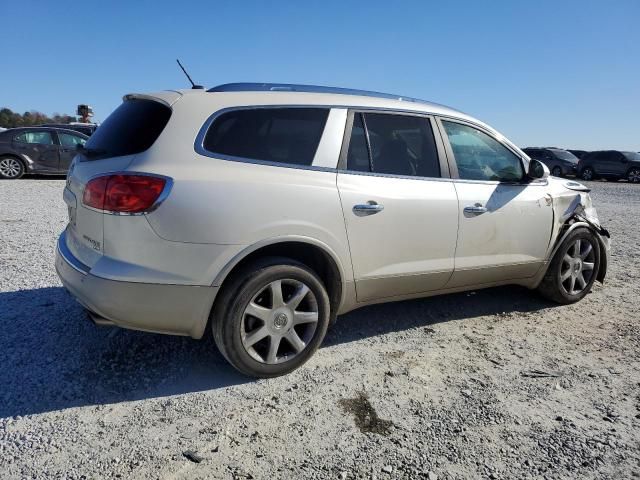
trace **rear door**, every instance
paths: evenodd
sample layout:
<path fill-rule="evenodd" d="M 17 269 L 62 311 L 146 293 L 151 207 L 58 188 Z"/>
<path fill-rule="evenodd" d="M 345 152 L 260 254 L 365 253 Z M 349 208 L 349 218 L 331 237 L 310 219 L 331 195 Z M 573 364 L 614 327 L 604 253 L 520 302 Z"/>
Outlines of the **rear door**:
<path fill-rule="evenodd" d="M 71 163 L 77 152 L 77 145 L 84 145 L 87 139 L 82 136 L 74 134 L 70 132 L 66 132 L 58 131 L 57 134 L 59 142 L 59 164 L 58 169 L 62 172 L 67 172 Z"/>
<path fill-rule="evenodd" d="M 450 179 L 440 144 L 435 141 L 432 119 L 426 116 L 390 113 L 351 111 L 349 116 L 337 180 L 349 242 L 358 302 L 426 292 L 442 288 L 452 275 L 458 223 L 457 200 L 455 189 Z"/>
<path fill-rule="evenodd" d="M 535 275 L 544 262 L 550 238 L 553 218 L 551 203 L 546 194 L 546 181 L 526 182 L 524 164 L 519 156 L 491 133 L 471 124 L 463 122 L 439 119 L 448 157 L 452 160 L 449 164 L 459 200 L 459 227 L 455 260 L 455 270 L 447 287 L 460 287 L 509 280 L 527 278 Z"/>
<path fill-rule="evenodd" d="M 38 129 L 29 129 L 17 134 L 13 139 L 13 145 L 16 151 L 28 157 L 34 164 L 34 170 L 56 173 L 58 172 L 59 155 L 58 147 L 50 130 Z"/>

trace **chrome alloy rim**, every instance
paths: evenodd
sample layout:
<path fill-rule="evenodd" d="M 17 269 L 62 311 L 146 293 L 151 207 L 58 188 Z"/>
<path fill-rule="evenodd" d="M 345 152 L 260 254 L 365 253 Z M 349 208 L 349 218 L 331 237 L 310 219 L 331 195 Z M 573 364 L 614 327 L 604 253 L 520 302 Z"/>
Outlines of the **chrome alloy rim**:
<path fill-rule="evenodd" d="M 561 266 L 560 279 L 561 285 L 569 295 L 576 295 L 581 293 L 589 283 L 593 275 L 595 260 L 595 253 L 592 245 L 588 240 L 582 239 L 577 239 L 568 249 L 563 258 Z"/>
<path fill-rule="evenodd" d="M 300 281 L 292 279 L 282 279 L 271 282 L 261 289 L 249 302 L 243 313 L 241 336 L 242 344 L 246 352 L 256 361 L 267 364 L 276 364 L 288 361 L 302 353 L 313 339 L 318 323 L 319 315 L 317 299 L 309 287 Z"/>
<path fill-rule="evenodd" d="M 629 172 L 628 179 L 631 183 L 636 183 L 640 182 L 640 169 L 633 169 Z"/>
<path fill-rule="evenodd" d="M 585 180 L 591 180 L 593 173 L 591 169 L 587 168 L 582 173 L 582 178 Z"/>
<path fill-rule="evenodd" d="M 17 177 L 21 170 L 21 166 L 18 160 L 13 158 L 4 158 L 0 160 L 0 173 L 4 176 L 10 178 Z"/>

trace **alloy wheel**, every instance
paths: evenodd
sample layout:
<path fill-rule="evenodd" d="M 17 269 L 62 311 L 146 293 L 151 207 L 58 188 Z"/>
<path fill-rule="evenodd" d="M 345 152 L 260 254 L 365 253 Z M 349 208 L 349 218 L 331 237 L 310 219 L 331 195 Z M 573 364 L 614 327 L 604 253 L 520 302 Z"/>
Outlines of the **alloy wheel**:
<path fill-rule="evenodd" d="M 568 249 L 563 258 L 560 270 L 560 282 L 562 286 L 569 295 L 579 295 L 589 284 L 593 275 L 595 263 L 595 252 L 592 243 L 586 239 L 582 238 L 576 240 Z"/>
<path fill-rule="evenodd" d="M 22 167 L 18 160 L 14 158 L 9 157 L 0 159 L 0 174 L 7 178 L 15 178 L 21 173 Z"/>
<path fill-rule="evenodd" d="M 312 340 L 318 325 L 319 315 L 318 303 L 314 294 L 308 286 L 299 280 L 289 279 L 280 279 L 272 282 L 264 286 L 251 300 L 245 308 L 241 325 L 241 341 L 246 352 L 255 360 L 261 363 L 272 364 L 282 363 L 291 360 L 303 352 Z"/>
<path fill-rule="evenodd" d="M 586 168 L 582 171 L 581 175 L 582 179 L 587 180 L 592 180 L 593 176 L 593 170 L 590 168 Z"/>
<path fill-rule="evenodd" d="M 562 175 L 562 171 L 560 167 L 556 166 L 557 167 L 554 167 L 551 173 L 552 173 L 552 176 L 559 177 L 563 176 Z"/>
<path fill-rule="evenodd" d="M 636 168 L 633 168 L 629 173 L 627 179 L 628 177 L 628 181 L 632 183 L 636 183 L 640 182 L 640 169 Z"/>

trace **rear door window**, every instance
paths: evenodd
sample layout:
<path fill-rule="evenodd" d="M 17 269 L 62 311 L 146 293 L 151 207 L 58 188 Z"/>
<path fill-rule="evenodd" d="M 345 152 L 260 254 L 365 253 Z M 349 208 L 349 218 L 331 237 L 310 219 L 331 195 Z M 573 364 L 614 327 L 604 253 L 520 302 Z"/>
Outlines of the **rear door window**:
<path fill-rule="evenodd" d="M 151 147 L 163 130 L 168 122 L 171 115 L 171 109 L 166 105 L 156 101 L 143 99 L 128 99 L 109 115 L 86 143 L 86 149 L 93 152 L 89 158 L 113 157 L 136 154 L 144 151 Z"/>
<path fill-rule="evenodd" d="M 426 177 L 437 177 L 441 175 L 438 156 L 430 120 L 424 117 L 409 115 L 378 113 L 355 113 L 347 159 L 347 169 L 354 171 L 365 171 L 381 174 Z"/>
<path fill-rule="evenodd" d="M 311 166 L 330 110 L 323 108 L 256 108 L 250 109 L 233 110 L 222 114 L 213 121 L 204 138 L 203 148 L 211 153 L 230 157 L 286 164 Z"/>

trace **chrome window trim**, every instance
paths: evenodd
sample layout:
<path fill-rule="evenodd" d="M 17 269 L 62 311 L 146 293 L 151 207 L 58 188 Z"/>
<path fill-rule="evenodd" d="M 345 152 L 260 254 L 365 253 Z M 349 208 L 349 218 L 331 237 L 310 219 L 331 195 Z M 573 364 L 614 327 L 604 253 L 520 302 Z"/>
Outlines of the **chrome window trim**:
<path fill-rule="evenodd" d="M 326 172 L 335 172 L 339 170 L 338 166 L 332 167 L 292 164 L 219 154 L 204 149 L 204 140 L 211 124 L 221 115 L 229 111 L 251 109 L 274 108 L 304 108 L 335 109 L 345 109 L 351 111 L 405 114 L 432 118 L 437 125 L 438 114 L 435 112 L 372 106 L 332 104 L 274 104 L 247 104 L 223 108 L 212 113 L 205 121 L 198 132 L 194 144 L 194 151 L 202 156 L 219 160 L 245 163 L 258 165 Z M 443 117 L 465 122 L 479 128 L 486 129 L 472 121 L 444 116 Z"/>
<path fill-rule="evenodd" d="M 116 216 L 142 216 L 153 212 L 165 201 L 170 193 L 174 183 L 172 178 L 170 177 L 158 174 L 146 172 L 126 171 L 111 171 L 97 174 L 89 178 L 82 191 L 82 198 L 80 202 L 82 207 L 95 212 L 105 214 Z M 146 176 L 163 178 L 166 181 L 164 187 L 158 198 L 148 209 L 142 212 L 117 212 L 99 209 L 85 205 L 83 201 L 85 188 L 87 184 L 94 179 L 105 176 L 110 176 L 112 175 L 125 175 Z"/>

